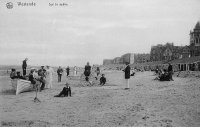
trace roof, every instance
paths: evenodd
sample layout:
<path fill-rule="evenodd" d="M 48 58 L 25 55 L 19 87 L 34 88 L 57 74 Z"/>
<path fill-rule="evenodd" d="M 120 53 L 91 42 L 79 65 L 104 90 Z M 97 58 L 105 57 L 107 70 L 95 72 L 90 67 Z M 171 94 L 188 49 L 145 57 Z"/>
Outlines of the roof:
<path fill-rule="evenodd" d="M 154 66 L 168 64 L 168 63 L 175 64 L 188 64 L 198 62 L 200 62 L 200 56 L 195 56 L 197 57 L 193 57 L 180 59 L 173 60 L 169 62 L 165 61 L 156 61 L 152 62 L 140 63 L 135 63 L 131 65 L 132 67 L 137 66 Z"/>
<path fill-rule="evenodd" d="M 177 59 L 169 62 L 172 64 L 187 64 L 191 63 L 200 62 L 200 56 L 195 56 L 197 57 L 191 57 L 189 58 Z"/>
<path fill-rule="evenodd" d="M 200 22 L 199 20 L 195 26 L 195 29 L 200 29 Z"/>

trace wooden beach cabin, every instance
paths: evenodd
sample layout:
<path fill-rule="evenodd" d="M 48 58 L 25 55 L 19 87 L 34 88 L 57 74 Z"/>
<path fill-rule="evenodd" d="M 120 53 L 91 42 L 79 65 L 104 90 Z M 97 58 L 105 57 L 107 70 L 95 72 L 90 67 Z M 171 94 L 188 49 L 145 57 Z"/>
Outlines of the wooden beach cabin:
<path fill-rule="evenodd" d="M 196 57 L 185 58 L 183 59 L 179 59 L 171 61 L 169 62 L 173 65 L 173 69 L 177 71 L 200 71 L 200 56 L 196 56 Z"/>

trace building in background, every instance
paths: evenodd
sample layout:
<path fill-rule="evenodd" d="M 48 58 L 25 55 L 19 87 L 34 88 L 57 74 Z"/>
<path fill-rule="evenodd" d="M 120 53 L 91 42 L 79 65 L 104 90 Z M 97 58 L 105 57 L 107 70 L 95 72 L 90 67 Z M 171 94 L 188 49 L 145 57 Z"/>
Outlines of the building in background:
<path fill-rule="evenodd" d="M 106 65 L 113 64 L 113 60 L 111 59 L 104 59 L 103 61 L 103 65 Z"/>
<path fill-rule="evenodd" d="M 134 54 L 132 53 L 129 53 L 125 54 L 121 56 L 121 60 L 119 61 L 123 62 L 120 64 L 125 64 L 127 61 L 129 64 L 133 64 L 134 62 Z"/>
<path fill-rule="evenodd" d="M 198 21 L 197 24 L 196 24 L 194 29 L 192 30 L 194 31 L 190 31 L 190 53 L 191 57 L 196 56 L 200 56 L 200 21 Z"/>
<path fill-rule="evenodd" d="M 151 61 L 150 60 L 150 54 L 146 54 L 145 53 L 141 54 L 134 54 L 134 63 L 143 63 Z"/>
<path fill-rule="evenodd" d="M 172 55 L 174 44 L 172 43 L 167 43 L 164 45 L 159 44 L 155 46 L 153 46 L 151 47 L 150 56 L 150 61 L 159 61 L 166 60 L 170 60 L 172 59 Z"/>
<path fill-rule="evenodd" d="M 119 64 L 124 62 L 122 60 L 121 57 L 115 57 L 113 60 L 113 64 Z"/>
<path fill-rule="evenodd" d="M 103 65 L 116 64 L 125 64 L 127 62 L 131 64 L 135 63 L 134 62 L 134 54 L 132 53 L 129 53 L 125 54 L 120 57 L 116 57 L 113 59 L 104 59 L 103 61 Z"/>
<path fill-rule="evenodd" d="M 137 54 L 129 53 L 125 54 L 120 57 L 117 57 L 113 59 L 107 59 L 103 61 L 103 64 L 124 64 L 127 62 L 131 63 L 129 64 L 138 63 L 142 63 L 152 61 L 150 62 L 157 61 L 167 61 L 165 62 L 171 61 L 177 59 L 187 58 L 196 56 L 200 56 L 200 21 L 198 21 L 193 30 L 194 31 L 190 31 L 190 45 L 188 46 L 174 46 L 174 44 L 172 43 L 167 43 L 163 45 L 161 44 L 155 45 L 157 46 L 152 46 L 151 49 L 150 54 Z"/>
<path fill-rule="evenodd" d="M 186 58 L 190 57 L 190 48 L 187 46 L 174 46 L 174 44 L 172 43 L 167 43 L 163 45 L 160 44 L 156 46 L 152 46 L 151 48 L 150 57 L 150 61 L 169 61 L 177 59 Z"/>

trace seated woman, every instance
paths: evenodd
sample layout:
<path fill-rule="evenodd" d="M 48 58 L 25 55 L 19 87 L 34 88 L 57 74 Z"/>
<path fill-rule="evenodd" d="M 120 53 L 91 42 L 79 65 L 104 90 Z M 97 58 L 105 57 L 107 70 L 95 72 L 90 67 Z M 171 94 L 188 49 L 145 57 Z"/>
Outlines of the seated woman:
<path fill-rule="evenodd" d="M 34 77 L 34 71 L 36 70 L 32 69 L 29 74 L 29 82 L 30 80 L 32 84 L 36 84 L 36 79 Z"/>
<path fill-rule="evenodd" d="M 59 94 L 54 96 L 55 97 L 62 97 L 63 96 L 65 97 L 68 96 L 66 97 L 70 96 L 71 98 L 71 88 L 68 83 L 64 84 L 66 85 L 63 89 Z"/>
<path fill-rule="evenodd" d="M 134 76 L 135 74 L 135 72 L 133 70 L 131 75 L 130 73 L 130 76 Z"/>

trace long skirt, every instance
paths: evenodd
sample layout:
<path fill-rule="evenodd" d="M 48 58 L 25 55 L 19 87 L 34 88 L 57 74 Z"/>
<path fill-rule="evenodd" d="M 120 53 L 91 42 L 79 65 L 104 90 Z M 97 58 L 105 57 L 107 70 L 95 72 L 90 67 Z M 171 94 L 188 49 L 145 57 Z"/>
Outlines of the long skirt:
<path fill-rule="evenodd" d="M 49 75 L 46 77 L 46 86 L 45 84 L 46 88 L 52 88 L 52 86 L 53 76 Z"/>

